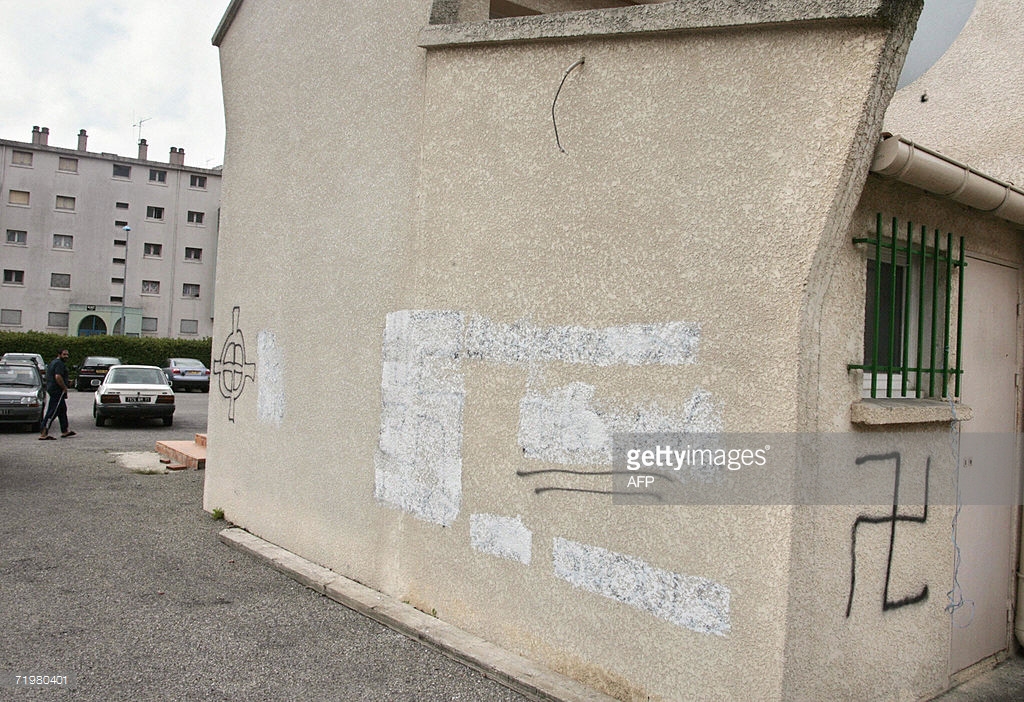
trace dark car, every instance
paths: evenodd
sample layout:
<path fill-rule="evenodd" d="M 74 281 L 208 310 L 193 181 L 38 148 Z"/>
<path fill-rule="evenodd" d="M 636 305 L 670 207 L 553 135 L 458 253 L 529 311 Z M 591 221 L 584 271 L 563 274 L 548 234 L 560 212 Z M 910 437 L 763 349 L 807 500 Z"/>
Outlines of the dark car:
<path fill-rule="evenodd" d="M 78 391 L 90 390 L 100 385 L 107 373 L 108 369 L 112 366 L 121 364 L 121 360 L 115 357 L 97 356 L 87 356 L 82 363 L 77 369 L 77 377 L 75 385 Z"/>
<path fill-rule="evenodd" d="M 175 395 L 161 369 L 154 366 L 130 365 L 118 365 L 111 368 L 94 393 L 93 415 L 97 426 L 104 426 L 107 420 L 113 418 L 126 418 L 137 419 L 160 418 L 165 426 L 172 426 L 175 407 Z"/>
<path fill-rule="evenodd" d="M 45 403 L 45 391 L 42 378 L 34 362 L 0 362 L 0 423 L 16 423 L 29 425 L 32 431 L 40 431 Z"/>
<path fill-rule="evenodd" d="M 185 389 L 198 389 L 204 392 L 209 392 L 210 380 L 210 371 L 199 359 L 189 358 L 168 358 L 163 361 L 161 366 L 171 385 L 174 390 Z"/>

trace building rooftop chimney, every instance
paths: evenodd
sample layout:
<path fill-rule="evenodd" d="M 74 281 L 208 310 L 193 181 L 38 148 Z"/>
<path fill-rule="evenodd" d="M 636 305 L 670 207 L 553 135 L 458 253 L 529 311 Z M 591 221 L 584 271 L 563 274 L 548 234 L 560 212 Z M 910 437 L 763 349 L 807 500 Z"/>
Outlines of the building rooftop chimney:
<path fill-rule="evenodd" d="M 138 143 L 138 160 L 148 160 L 148 145 L 146 139 L 140 139 Z"/>
<path fill-rule="evenodd" d="M 85 129 L 81 129 L 78 135 L 78 146 L 77 150 L 84 152 L 87 150 L 87 133 Z"/>
<path fill-rule="evenodd" d="M 184 165 L 184 160 L 185 152 L 183 148 L 171 147 L 170 150 L 169 163 L 172 165 Z"/>

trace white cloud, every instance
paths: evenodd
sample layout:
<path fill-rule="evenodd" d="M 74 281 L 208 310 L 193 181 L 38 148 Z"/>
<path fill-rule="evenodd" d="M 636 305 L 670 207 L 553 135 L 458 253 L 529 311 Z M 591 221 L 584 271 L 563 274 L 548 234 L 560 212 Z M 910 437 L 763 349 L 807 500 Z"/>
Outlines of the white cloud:
<path fill-rule="evenodd" d="M 210 40 L 230 0 L 33 0 L 0 0 L 0 65 L 4 66 L 5 80 L 0 83 L 0 138 L 29 142 L 33 125 L 50 128 L 50 145 L 75 148 L 80 128 L 89 133 L 89 150 L 111 152 L 126 156 L 136 156 L 140 119 L 142 137 L 148 141 L 150 159 L 167 160 L 170 146 L 185 148 L 187 165 L 214 167 L 223 161 L 224 123 L 218 52 Z"/>

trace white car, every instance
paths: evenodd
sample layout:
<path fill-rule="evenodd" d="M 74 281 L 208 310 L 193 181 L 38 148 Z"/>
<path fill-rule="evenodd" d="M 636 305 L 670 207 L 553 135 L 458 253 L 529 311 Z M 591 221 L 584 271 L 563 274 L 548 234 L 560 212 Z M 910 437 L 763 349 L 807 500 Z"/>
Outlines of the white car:
<path fill-rule="evenodd" d="M 175 395 L 162 369 L 155 366 L 131 365 L 115 365 L 110 368 L 94 394 L 93 414 L 97 426 L 104 426 L 107 419 L 125 417 L 139 419 L 160 418 L 165 426 L 172 426 L 175 407 Z"/>
<path fill-rule="evenodd" d="M 41 376 L 45 379 L 46 371 L 47 367 L 42 356 L 37 353 L 29 353 L 7 352 L 0 358 L 0 362 L 29 362 L 34 364 L 38 369 Z"/>

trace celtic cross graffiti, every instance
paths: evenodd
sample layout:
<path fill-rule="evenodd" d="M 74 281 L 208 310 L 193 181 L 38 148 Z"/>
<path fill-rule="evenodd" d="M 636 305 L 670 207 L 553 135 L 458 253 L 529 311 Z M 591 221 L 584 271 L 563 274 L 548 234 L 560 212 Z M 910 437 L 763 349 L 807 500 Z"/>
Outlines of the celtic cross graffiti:
<path fill-rule="evenodd" d="M 255 381 L 256 364 L 247 361 L 244 336 L 239 326 L 240 308 L 236 305 L 232 311 L 232 331 L 225 341 L 219 358 L 213 360 L 213 366 L 212 373 L 218 377 L 218 387 L 221 394 L 224 398 L 229 400 L 229 408 L 228 417 L 229 421 L 234 422 L 235 401 L 240 397 L 245 388 L 246 380 Z"/>

